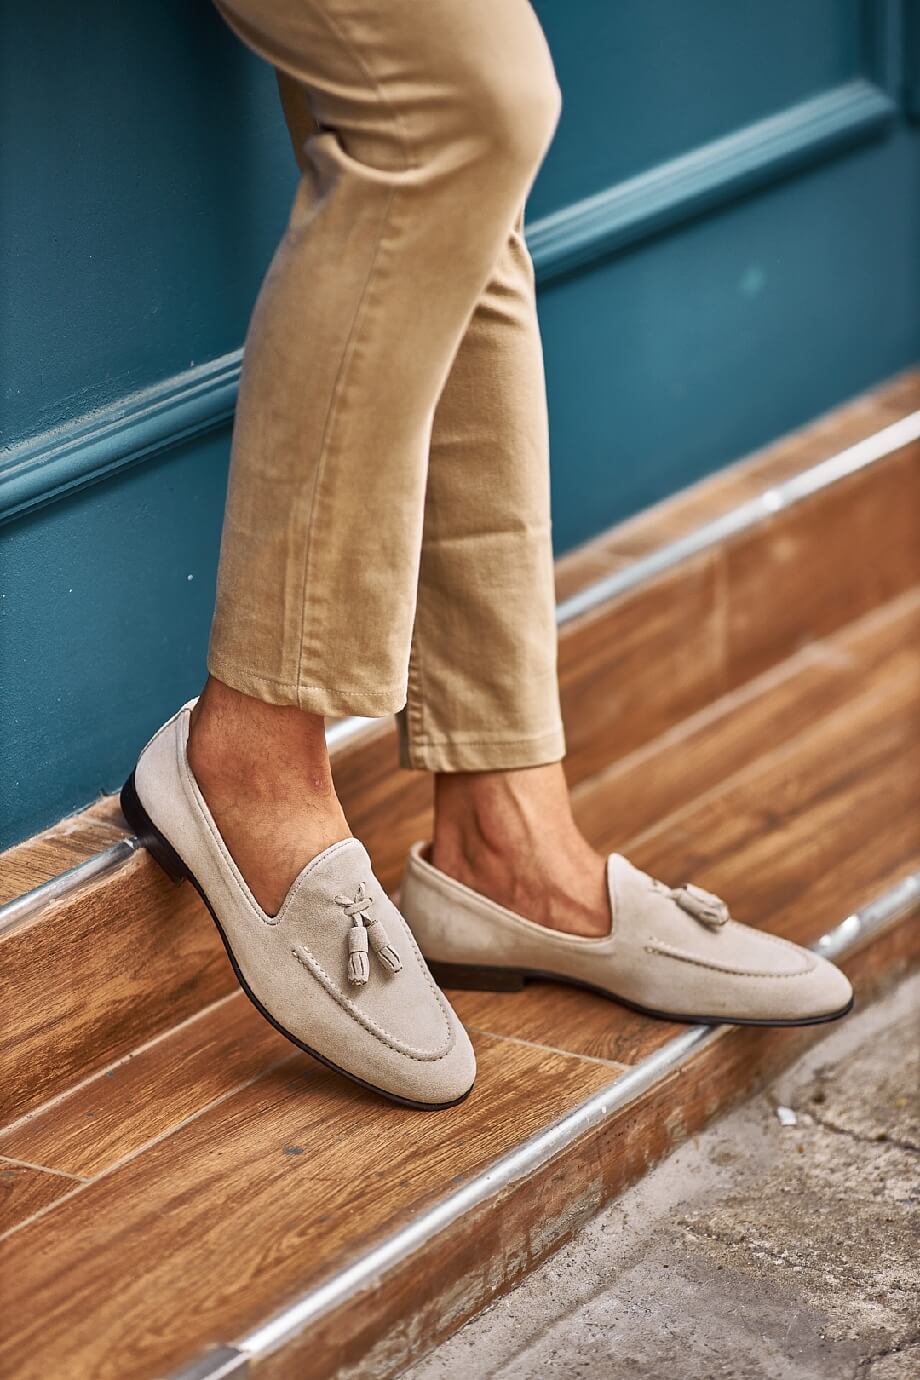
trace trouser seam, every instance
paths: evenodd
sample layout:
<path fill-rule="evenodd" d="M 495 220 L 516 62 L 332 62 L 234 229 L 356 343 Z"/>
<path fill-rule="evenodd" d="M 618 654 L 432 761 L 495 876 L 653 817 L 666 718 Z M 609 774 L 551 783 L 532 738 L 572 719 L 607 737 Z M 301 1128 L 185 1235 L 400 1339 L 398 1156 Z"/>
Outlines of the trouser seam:
<path fill-rule="evenodd" d="M 332 441 L 334 424 L 339 414 L 339 404 L 347 382 L 348 367 L 353 357 L 360 327 L 365 317 L 370 288 L 380 261 L 381 250 L 385 240 L 396 189 L 391 186 L 383 211 L 377 240 L 368 271 L 360 296 L 335 382 L 317 460 L 306 531 L 303 572 L 301 584 L 301 615 L 300 642 L 296 681 L 300 685 L 305 656 L 308 597 L 312 564 L 313 536 L 320 490 Z"/>
<path fill-rule="evenodd" d="M 416 597 L 416 611 L 410 646 L 407 692 L 406 717 L 407 738 L 411 741 L 424 741 L 424 715 L 425 697 L 421 650 L 421 624 L 423 615 L 424 593 L 424 583 L 422 579 L 422 565 L 420 560 L 420 566 Z M 424 513 L 423 515 L 423 547 L 424 545 Z"/>
<path fill-rule="evenodd" d="M 313 536 L 320 491 L 326 468 L 327 455 L 334 439 L 334 427 L 340 413 L 341 398 L 346 389 L 348 368 L 353 358 L 360 329 L 366 319 L 368 296 L 381 260 L 381 251 L 386 241 L 397 187 L 391 185 L 381 217 L 377 242 L 360 296 L 335 382 L 317 459 L 306 531 L 304 562 L 301 586 L 301 615 L 300 642 L 296 683 L 300 686 L 304 661 L 309 587 L 311 580 Z M 329 30 L 348 53 L 369 82 L 399 131 L 404 170 L 414 168 L 416 163 L 409 153 L 409 142 L 404 121 L 387 97 L 381 83 L 369 69 L 360 51 L 334 21 L 328 11 L 321 7 L 318 12 Z"/>

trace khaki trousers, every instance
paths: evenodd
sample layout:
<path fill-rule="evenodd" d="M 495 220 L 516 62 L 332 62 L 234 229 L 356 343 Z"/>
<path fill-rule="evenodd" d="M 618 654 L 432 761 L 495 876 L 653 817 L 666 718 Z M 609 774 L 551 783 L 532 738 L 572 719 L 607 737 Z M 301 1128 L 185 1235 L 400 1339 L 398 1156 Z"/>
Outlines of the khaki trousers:
<path fill-rule="evenodd" d="M 557 683 L 545 386 L 531 263 L 522 232 L 524 201 L 557 124 L 560 96 L 546 42 L 529 0 L 218 0 L 219 11 L 241 39 L 275 65 L 302 175 L 287 229 L 262 285 L 245 344 L 208 667 L 214 677 L 252 696 L 329 716 L 400 714 L 402 763 L 435 771 L 488 770 L 557 761 L 564 752 Z"/>

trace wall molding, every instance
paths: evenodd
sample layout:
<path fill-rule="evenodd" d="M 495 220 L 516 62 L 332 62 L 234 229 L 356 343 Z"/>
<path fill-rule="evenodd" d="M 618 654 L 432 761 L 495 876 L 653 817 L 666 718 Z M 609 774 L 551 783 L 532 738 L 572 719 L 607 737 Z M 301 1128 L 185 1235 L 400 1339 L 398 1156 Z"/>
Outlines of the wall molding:
<path fill-rule="evenodd" d="M 527 227 L 527 238 L 541 285 L 700 215 L 884 131 L 897 117 L 897 104 L 883 87 L 861 77 L 765 118 L 563 208 Z"/>
<path fill-rule="evenodd" d="M 536 221 L 526 229 L 539 283 L 543 285 L 707 212 L 885 130 L 895 120 L 899 106 L 883 87 L 860 77 L 708 143 Z M 10 521 L 229 423 L 236 403 L 242 354 L 241 349 L 171 377 L 0 452 L 0 523 Z"/>
<path fill-rule="evenodd" d="M 159 382 L 150 388 L 127 395 L 96 411 L 81 416 L 0 453 L 0 524 L 97 482 L 183 442 L 195 439 L 231 421 L 236 401 L 242 356 L 241 349 Z"/>

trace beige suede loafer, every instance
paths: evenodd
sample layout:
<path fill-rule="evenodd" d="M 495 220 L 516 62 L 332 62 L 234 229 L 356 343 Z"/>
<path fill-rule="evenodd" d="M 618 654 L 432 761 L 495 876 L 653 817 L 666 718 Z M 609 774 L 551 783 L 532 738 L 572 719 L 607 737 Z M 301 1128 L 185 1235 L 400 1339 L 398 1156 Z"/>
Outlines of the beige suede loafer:
<path fill-rule="evenodd" d="M 733 921 L 721 899 L 692 885 L 671 888 L 645 874 L 619 854 L 609 855 L 607 875 L 613 922 L 610 934 L 598 940 L 569 935 L 536 924 L 493 902 L 434 868 L 425 858 L 427 844 L 416 843 L 410 853 L 400 895 L 401 910 L 413 930 L 437 980 L 446 987 L 486 990 L 519 990 L 528 978 L 549 978 L 589 988 L 645 1014 L 674 1021 L 711 1024 L 796 1025 L 836 1020 L 851 1009 L 854 994 L 846 977 L 835 966 L 808 949 Z"/>
<path fill-rule="evenodd" d="M 125 816 L 142 842 L 175 882 L 192 881 L 214 919 L 243 990 L 258 1009 L 292 1043 L 347 1077 L 401 1104 L 432 1110 L 453 1106 L 469 1095 L 475 1076 L 475 1060 L 469 1038 L 446 998 L 435 984 L 409 928 L 375 876 L 364 845 L 352 838 L 333 844 L 306 865 L 292 885 L 277 916 L 269 916 L 259 907 L 227 850 L 190 769 L 185 755 L 192 702 L 183 706 L 148 742 L 120 796 Z"/>

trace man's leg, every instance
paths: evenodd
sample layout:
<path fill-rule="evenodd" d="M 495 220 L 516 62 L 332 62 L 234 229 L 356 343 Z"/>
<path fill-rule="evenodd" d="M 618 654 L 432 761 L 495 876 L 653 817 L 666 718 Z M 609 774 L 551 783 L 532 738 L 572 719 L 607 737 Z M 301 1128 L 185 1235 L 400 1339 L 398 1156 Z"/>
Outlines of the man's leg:
<path fill-rule="evenodd" d="M 561 763 L 564 749 L 556 670 L 556 628 L 550 518 L 546 393 L 531 260 L 524 239 L 520 212 L 457 353 L 435 415 L 430 454 L 419 587 L 406 709 L 400 716 L 402 764 L 435 772 L 435 827 L 430 861 L 443 872 L 532 920 L 575 933 L 603 934 L 610 926 L 604 859 L 591 848 L 575 826 Z"/>
<path fill-rule="evenodd" d="M 388 714 L 404 703 L 416 593 L 432 418 L 455 355 L 555 126 L 559 98 L 548 50 L 528 0 L 377 4 L 375 0 L 233 0 L 219 8 L 241 37 L 306 89 L 317 124 L 305 147 L 305 170 L 288 229 L 263 285 L 249 331 L 238 407 L 207 684 L 193 719 L 188 758 L 237 864 L 267 909 L 278 902 L 307 857 L 348 832 L 330 782 L 322 728 L 324 714 Z"/>

